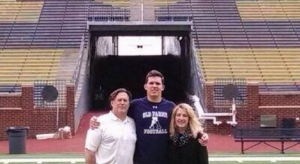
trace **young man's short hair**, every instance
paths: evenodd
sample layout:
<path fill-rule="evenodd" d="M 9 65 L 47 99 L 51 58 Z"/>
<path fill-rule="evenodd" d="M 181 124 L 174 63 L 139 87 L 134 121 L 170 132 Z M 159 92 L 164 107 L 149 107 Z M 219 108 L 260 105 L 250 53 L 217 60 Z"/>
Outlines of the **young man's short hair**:
<path fill-rule="evenodd" d="M 145 81 L 146 84 L 148 82 L 148 78 L 151 77 L 160 77 L 162 80 L 162 84 L 164 84 L 164 77 L 162 73 L 156 70 L 152 70 L 149 72 L 148 73 L 146 76 Z"/>

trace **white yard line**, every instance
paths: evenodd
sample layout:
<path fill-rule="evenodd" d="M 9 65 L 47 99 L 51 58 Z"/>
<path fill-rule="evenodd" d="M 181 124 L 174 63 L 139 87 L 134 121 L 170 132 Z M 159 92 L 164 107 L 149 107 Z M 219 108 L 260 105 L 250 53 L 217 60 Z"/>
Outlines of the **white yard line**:
<path fill-rule="evenodd" d="M 254 157 L 211 157 L 210 156 L 209 161 L 235 161 L 239 162 L 246 161 L 268 161 L 272 162 L 281 161 L 300 161 L 300 157 L 256 157 L 252 156 Z"/>
<path fill-rule="evenodd" d="M 30 158 L 32 159 L 24 158 L 21 158 L 17 159 L 0 159 L 0 163 L 6 163 L 4 164 L 13 163 L 20 162 L 24 163 L 28 163 L 31 162 L 29 163 L 37 162 L 35 163 L 51 162 L 64 162 L 77 163 L 81 162 L 79 163 L 85 162 L 85 159 L 83 158 Z"/>

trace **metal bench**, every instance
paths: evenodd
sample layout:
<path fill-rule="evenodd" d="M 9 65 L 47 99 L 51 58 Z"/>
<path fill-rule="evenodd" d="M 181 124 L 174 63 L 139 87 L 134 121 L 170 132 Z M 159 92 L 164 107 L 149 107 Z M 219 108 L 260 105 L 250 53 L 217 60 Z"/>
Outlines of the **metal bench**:
<path fill-rule="evenodd" d="M 235 142 L 241 142 L 241 152 L 243 155 L 245 151 L 263 143 L 277 150 L 280 150 L 281 153 L 284 154 L 284 151 L 293 147 L 299 144 L 300 144 L 300 128 L 256 128 L 248 129 L 234 129 L 234 138 Z M 269 143 L 270 142 L 279 142 L 281 143 L 281 147 L 279 148 Z M 246 148 L 244 145 L 245 142 L 251 142 L 254 144 Z M 284 144 L 286 143 L 284 142 L 295 142 L 291 145 L 286 147 Z"/>

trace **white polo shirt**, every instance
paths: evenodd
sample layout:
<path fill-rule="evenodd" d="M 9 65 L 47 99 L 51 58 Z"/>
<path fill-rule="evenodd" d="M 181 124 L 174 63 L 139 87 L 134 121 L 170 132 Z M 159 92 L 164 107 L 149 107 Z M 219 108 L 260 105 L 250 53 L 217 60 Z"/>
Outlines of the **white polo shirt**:
<path fill-rule="evenodd" d="M 135 124 L 133 119 L 127 116 L 125 120 L 123 121 L 119 119 L 111 112 L 101 116 L 96 119 L 100 122 L 100 128 L 92 130 L 90 129 L 88 130 L 86 138 L 85 148 L 91 151 L 96 152 L 96 164 L 133 164 L 133 158 L 135 147 L 136 139 L 137 141 L 136 134 Z"/>

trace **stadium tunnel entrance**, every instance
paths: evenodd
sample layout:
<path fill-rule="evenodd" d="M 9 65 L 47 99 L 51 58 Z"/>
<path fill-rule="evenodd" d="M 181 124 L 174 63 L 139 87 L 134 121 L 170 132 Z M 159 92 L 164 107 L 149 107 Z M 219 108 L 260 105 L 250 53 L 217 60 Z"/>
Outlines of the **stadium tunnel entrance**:
<path fill-rule="evenodd" d="M 162 96 L 177 103 L 186 101 L 186 93 L 189 92 L 190 63 L 189 58 L 191 46 L 190 42 L 191 24 L 187 22 L 182 23 L 144 24 L 131 24 L 124 22 L 116 24 L 105 24 L 97 22 L 88 22 L 89 32 L 89 69 L 88 75 L 89 77 L 89 98 L 90 110 L 103 110 L 109 108 L 108 97 L 111 92 L 118 88 L 125 88 L 131 91 L 133 98 L 137 98 L 145 96 L 144 84 L 146 75 L 150 70 L 155 69 L 163 73 L 165 77 L 165 89 Z M 143 44 L 139 40 L 136 44 L 128 38 L 126 41 L 126 37 L 133 37 L 146 41 L 148 36 L 149 41 Z M 125 42 L 129 42 L 132 47 L 126 47 L 122 46 L 125 36 Z M 156 46 L 158 42 L 158 47 L 151 47 L 147 49 L 146 46 L 154 43 Z M 136 51 L 144 51 L 145 52 L 138 52 Z"/>

